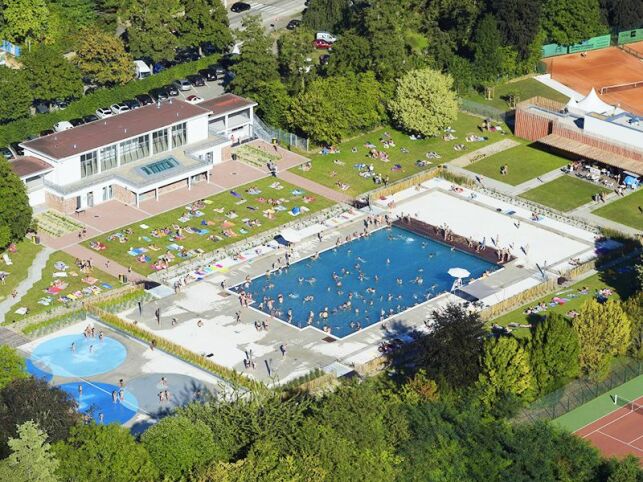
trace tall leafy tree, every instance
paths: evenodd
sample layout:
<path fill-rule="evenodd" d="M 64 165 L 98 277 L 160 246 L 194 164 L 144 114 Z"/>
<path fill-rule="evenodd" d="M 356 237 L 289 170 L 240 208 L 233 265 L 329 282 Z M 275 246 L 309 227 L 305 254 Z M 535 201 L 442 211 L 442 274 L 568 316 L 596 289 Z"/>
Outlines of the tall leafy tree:
<path fill-rule="evenodd" d="M 124 482 L 147 482 L 153 480 L 159 480 L 157 471 L 143 445 L 137 443 L 130 434 L 128 430 L 116 424 L 102 425 L 91 424 L 74 426 L 65 440 L 58 442 L 53 445 L 54 452 L 59 460 L 63 461 L 55 474 L 62 480 L 69 481 Z"/>
<path fill-rule="evenodd" d="M 32 209 L 29 202 L 24 183 L 20 179 L 13 171 L 8 162 L 4 159 L 0 159 L 0 199 L 11 200 L 11 202 L 0 202 L 0 227 L 5 226 L 9 228 L 10 232 L 10 241 L 18 241 L 24 238 L 31 223 L 32 215 Z"/>
<path fill-rule="evenodd" d="M 287 112 L 291 102 L 291 98 L 285 85 L 279 80 L 275 80 L 270 82 L 263 82 L 257 86 L 253 94 L 253 98 L 258 104 L 256 112 L 265 122 L 272 126 L 279 127 L 285 127 L 287 122 L 286 118 Z"/>
<path fill-rule="evenodd" d="M 544 320 L 536 325 L 529 342 L 529 350 L 531 367 L 538 393 L 546 393 L 553 390 L 571 378 L 578 376 L 580 371 L 578 362 L 579 352 L 579 346 L 578 337 L 568 321 L 561 315 L 551 312 Z"/>
<path fill-rule="evenodd" d="M 333 32 L 339 32 L 346 26 L 349 15 L 351 1 L 347 0 L 310 0 L 306 10 L 303 16 L 303 20 L 304 24 L 312 29 L 319 30 L 323 30 Z"/>
<path fill-rule="evenodd" d="M 643 292 L 639 291 L 634 295 L 628 298 L 622 305 L 622 307 L 632 323 L 632 330 L 630 351 L 632 355 L 639 358 L 643 358 Z"/>
<path fill-rule="evenodd" d="M 597 35 L 608 32 L 606 26 L 602 23 L 598 0 L 569 0 L 562 2 L 555 0 L 547 0 L 543 7 L 543 17 L 542 26 L 549 40 L 562 45 L 572 45 Z"/>
<path fill-rule="evenodd" d="M 641 28 L 643 24 L 643 3 L 637 0 L 602 0 L 601 5 L 606 14 L 606 17 L 609 21 L 609 25 L 616 30 L 625 30 Z"/>
<path fill-rule="evenodd" d="M 313 36 L 312 32 L 304 28 L 299 28 L 292 32 L 281 36 L 277 42 L 278 50 L 278 54 L 277 58 L 281 75 L 286 79 L 290 87 L 291 92 L 295 93 L 305 88 L 306 78 L 315 72 L 311 57 L 314 49 L 310 40 Z"/>
<path fill-rule="evenodd" d="M 332 75 L 343 75 L 351 72 L 356 73 L 367 71 L 371 68 L 372 61 L 371 57 L 369 40 L 353 31 L 343 34 L 333 45 L 333 52 L 331 56 L 326 71 Z"/>
<path fill-rule="evenodd" d="M 47 441 L 47 434 L 40 429 L 37 423 L 28 421 L 17 427 L 18 438 L 9 438 L 8 443 L 11 453 L 8 458 L 0 463 L 0 479 L 15 482 L 54 482 L 58 481 L 55 472 L 60 463 L 51 452 L 51 447 Z"/>
<path fill-rule="evenodd" d="M 16 379 L 29 377 L 26 370 L 25 360 L 11 347 L 7 345 L 0 345 L 0 390 Z"/>
<path fill-rule="evenodd" d="M 407 131 L 427 136 L 435 135 L 443 128 L 451 124 L 457 117 L 458 106 L 456 97 L 453 91 L 453 81 L 452 77 L 429 68 L 411 71 L 398 80 L 394 98 L 389 103 L 389 109 L 394 120 Z"/>
<path fill-rule="evenodd" d="M 3 102 L 0 102 L 0 124 L 27 117 L 30 115 L 30 109 L 32 101 L 32 93 L 24 74 L 21 70 L 10 69 L 3 66 L 0 69 L 0 98 Z"/>
<path fill-rule="evenodd" d="M 174 59 L 174 52 L 179 42 L 173 32 L 177 22 L 176 17 L 181 8 L 177 0 L 133 0 L 121 11 L 129 23 L 127 34 L 129 52 L 136 58 L 148 56 L 155 62 L 164 59 Z"/>
<path fill-rule="evenodd" d="M 1 4 L 0 14 L 2 17 L 2 35 L 8 40 L 20 44 L 28 44 L 45 41 L 49 33 L 50 12 L 46 0 L 2 0 Z"/>
<path fill-rule="evenodd" d="M 542 0 L 493 0 L 492 7 L 498 23 L 498 27 L 502 35 L 504 42 L 509 43 L 516 48 L 522 60 L 529 54 L 529 47 L 535 39 L 540 28 L 541 16 Z"/>
<path fill-rule="evenodd" d="M 125 47 L 119 38 L 111 34 L 99 31 L 82 30 L 79 35 L 80 39 L 76 51 L 76 61 L 83 75 L 100 85 L 110 85 L 123 84 L 133 79 L 134 75 L 133 59 L 131 55 L 125 51 Z"/>
<path fill-rule="evenodd" d="M 485 15 L 480 24 L 476 33 L 475 39 L 474 56 L 474 71 L 479 81 L 485 83 L 496 82 L 503 71 L 503 61 L 502 38 L 494 15 Z"/>
<path fill-rule="evenodd" d="M 184 0 L 183 3 L 185 11 L 179 22 L 179 27 L 180 43 L 185 46 L 196 46 L 203 42 L 211 42 L 219 51 L 223 52 L 231 45 L 233 40 L 228 21 L 227 12 L 221 1 L 217 0 Z"/>
<path fill-rule="evenodd" d="M 24 56 L 23 63 L 26 78 L 29 83 L 34 98 L 41 100 L 52 100 L 61 98 L 78 97 L 83 93 L 82 75 L 78 67 L 67 60 L 59 49 L 55 47 L 39 46 Z"/>
<path fill-rule="evenodd" d="M 534 393 L 534 382 L 530 366 L 528 353 L 515 338 L 511 337 L 491 338 L 485 342 L 481 363 L 482 367 L 478 382 L 482 392 L 481 398 L 482 402 L 490 406 L 500 399 L 510 396 L 525 401 L 532 400 Z"/>

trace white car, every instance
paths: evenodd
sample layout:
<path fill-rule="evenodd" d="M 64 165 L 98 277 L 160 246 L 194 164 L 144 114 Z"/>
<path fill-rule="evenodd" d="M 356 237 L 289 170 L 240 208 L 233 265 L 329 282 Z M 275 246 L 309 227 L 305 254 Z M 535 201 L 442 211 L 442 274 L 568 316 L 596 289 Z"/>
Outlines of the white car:
<path fill-rule="evenodd" d="M 74 127 L 70 122 L 66 121 L 62 121 L 57 123 L 54 125 L 54 130 L 57 132 L 62 132 L 66 130 L 70 129 Z"/>
<path fill-rule="evenodd" d="M 95 112 L 96 116 L 100 119 L 103 119 L 108 118 L 113 116 L 114 114 L 110 108 L 105 107 L 103 108 L 98 108 Z"/>
<path fill-rule="evenodd" d="M 110 108 L 113 114 L 120 114 L 128 111 L 131 109 L 125 104 L 114 104 L 110 106 Z"/>
<path fill-rule="evenodd" d="M 197 104 L 203 101 L 204 99 L 201 97 L 197 95 L 191 95 L 186 98 L 186 102 L 193 104 Z"/>
<path fill-rule="evenodd" d="M 174 86 L 181 91 L 187 91 L 189 90 L 193 87 L 187 79 L 178 79 L 173 82 Z"/>

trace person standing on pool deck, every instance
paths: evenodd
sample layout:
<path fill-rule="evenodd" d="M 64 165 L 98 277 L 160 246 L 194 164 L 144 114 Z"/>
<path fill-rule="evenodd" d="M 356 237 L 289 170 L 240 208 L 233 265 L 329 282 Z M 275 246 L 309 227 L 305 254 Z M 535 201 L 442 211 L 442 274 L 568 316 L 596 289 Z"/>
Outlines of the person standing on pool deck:
<path fill-rule="evenodd" d="M 113 390 L 112 393 L 112 399 L 113 403 L 117 403 L 118 396 L 118 392 L 115 390 Z"/>
<path fill-rule="evenodd" d="M 142 303 L 140 300 L 137 303 L 138 307 L 139 315 L 140 318 L 142 315 L 142 310 L 143 312 Z"/>
<path fill-rule="evenodd" d="M 74 342 L 72 342 L 71 347 L 71 351 L 75 353 L 76 351 L 76 343 Z"/>
<path fill-rule="evenodd" d="M 280 350 L 282 354 L 282 357 L 285 357 L 286 355 L 286 346 L 285 344 L 281 344 L 280 346 Z"/>
<path fill-rule="evenodd" d="M 83 390 L 82 384 L 79 384 L 78 387 L 78 391 L 79 399 L 81 396 L 82 398 Z"/>
<path fill-rule="evenodd" d="M 99 414 L 99 422 L 100 424 L 104 424 L 104 414 L 105 413 L 101 412 Z"/>
<path fill-rule="evenodd" d="M 155 311 L 155 316 L 157 321 L 157 325 L 160 325 L 160 319 L 161 315 L 160 308 L 157 307 Z"/>

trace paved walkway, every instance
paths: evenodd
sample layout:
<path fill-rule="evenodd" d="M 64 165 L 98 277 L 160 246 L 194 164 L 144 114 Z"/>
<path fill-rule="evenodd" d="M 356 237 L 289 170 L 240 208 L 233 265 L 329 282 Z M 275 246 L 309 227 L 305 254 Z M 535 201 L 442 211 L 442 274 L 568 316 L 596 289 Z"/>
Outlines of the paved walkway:
<path fill-rule="evenodd" d="M 504 139 L 504 140 L 491 144 L 458 157 L 448 163 L 453 166 L 463 167 L 467 166 L 475 159 L 477 159 L 481 156 L 487 157 L 520 145 L 520 143 L 512 139 Z"/>
<path fill-rule="evenodd" d="M 0 345 L 7 345 L 14 348 L 25 344 L 31 341 L 26 337 L 6 328 L 0 327 Z"/>
<path fill-rule="evenodd" d="M 565 175 L 565 173 L 559 168 L 558 168 L 549 172 L 525 182 L 514 187 L 515 194 L 513 195 L 518 195 L 552 181 L 556 179 Z"/>
<path fill-rule="evenodd" d="M 27 276 L 24 280 L 20 282 L 16 288 L 17 294 L 16 298 L 9 296 L 0 303 L 0 322 L 5 321 L 5 320 L 10 308 L 20 300 L 32 287 L 32 286 L 42 278 L 42 272 L 50 256 L 55 250 L 45 246 L 36 256 L 28 270 Z"/>
<path fill-rule="evenodd" d="M 128 274 L 128 267 L 125 267 L 101 255 L 97 252 L 78 244 L 74 244 L 63 248 L 62 251 L 63 251 L 71 256 L 84 260 L 91 259 L 92 265 L 94 268 L 99 269 L 116 277 L 120 275 L 128 275 L 128 281 L 133 281 L 145 279 L 145 277 L 134 271 Z"/>
<path fill-rule="evenodd" d="M 332 200 L 339 203 L 350 203 L 353 198 L 346 194 L 335 190 L 298 175 L 290 171 L 283 171 L 285 172 L 280 172 L 278 177 L 290 183 L 309 191 Z"/>

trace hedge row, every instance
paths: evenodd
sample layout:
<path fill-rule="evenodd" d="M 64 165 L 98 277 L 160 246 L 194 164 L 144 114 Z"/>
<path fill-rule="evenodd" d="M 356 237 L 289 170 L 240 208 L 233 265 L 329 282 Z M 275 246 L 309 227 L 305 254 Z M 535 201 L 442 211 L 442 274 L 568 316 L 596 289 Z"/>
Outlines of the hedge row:
<path fill-rule="evenodd" d="M 69 313 L 44 320 L 27 326 L 22 329 L 23 334 L 37 337 L 46 335 L 65 326 L 86 319 L 86 311 L 80 310 Z"/>
<path fill-rule="evenodd" d="M 12 142 L 22 142 L 31 134 L 37 134 L 43 130 L 50 129 L 59 121 L 68 120 L 92 114 L 100 107 L 106 107 L 148 92 L 152 89 L 166 85 L 177 79 L 195 73 L 211 64 L 218 62 L 220 58 L 219 54 L 204 57 L 196 61 L 177 65 L 145 79 L 131 81 L 124 85 L 108 89 L 101 89 L 70 104 L 65 110 L 36 115 L 29 118 L 19 120 L 0 126 L 0 146 L 5 146 Z"/>

